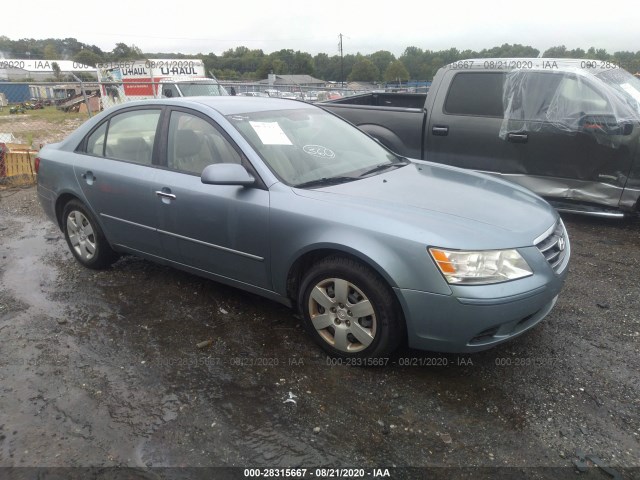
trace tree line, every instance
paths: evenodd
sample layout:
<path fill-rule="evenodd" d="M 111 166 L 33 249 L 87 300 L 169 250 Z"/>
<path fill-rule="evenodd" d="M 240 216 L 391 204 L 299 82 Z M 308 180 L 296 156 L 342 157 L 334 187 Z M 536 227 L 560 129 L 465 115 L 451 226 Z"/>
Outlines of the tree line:
<path fill-rule="evenodd" d="M 184 54 L 143 52 L 136 46 L 117 42 L 112 51 L 104 51 L 96 46 L 83 43 L 74 38 L 58 39 L 28 39 L 12 40 L 5 36 L 0 36 L 0 53 L 7 58 L 52 60 L 64 58 L 88 65 L 95 66 L 100 63 L 153 58 L 203 59 L 206 70 L 221 80 L 238 81 L 255 81 L 265 79 L 270 72 L 281 75 L 305 74 L 328 81 L 384 82 L 414 80 L 431 80 L 439 68 L 451 62 L 472 58 L 507 58 L 511 57 L 532 58 L 540 56 L 541 51 L 533 47 L 517 44 L 507 44 L 477 51 L 452 48 L 438 51 L 412 46 L 407 47 L 399 57 L 384 49 L 371 54 L 347 54 L 343 56 L 319 53 L 314 56 L 305 52 L 288 49 L 267 53 L 260 49 L 251 49 L 241 46 L 224 51 L 220 56 L 213 53 L 189 55 Z M 544 58 L 582 58 L 615 62 L 632 73 L 640 72 L 640 52 L 619 51 L 612 54 L 603 49 L 591 47 L 586 50 L 579 48 L 569 50 L 564 46 L 554 46 L 541 53 Z"/>

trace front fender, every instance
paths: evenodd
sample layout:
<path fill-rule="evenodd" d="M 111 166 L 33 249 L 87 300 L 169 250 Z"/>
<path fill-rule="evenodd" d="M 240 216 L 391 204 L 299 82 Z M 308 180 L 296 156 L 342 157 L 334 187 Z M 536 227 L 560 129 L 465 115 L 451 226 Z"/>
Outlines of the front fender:
<path fill-rule="evenodd" d="M 331 204 L 323 205 L 319 202 L 287 192 L 287 188 L 271 190 L 271 208 L 270 215 L 272 280 L 275 292 L 286 296 L 289 273 L 299 259 L 313 252 L 341 252 L 360 260 L 378 273 L 391 287 L 420 290 L 450 296 L 451 290 L 427 252 L 427 245 L 384 230 L 376 224 L 380 219 L 363 213 L 355 214 L 350 208 L 341 208 Z"/>

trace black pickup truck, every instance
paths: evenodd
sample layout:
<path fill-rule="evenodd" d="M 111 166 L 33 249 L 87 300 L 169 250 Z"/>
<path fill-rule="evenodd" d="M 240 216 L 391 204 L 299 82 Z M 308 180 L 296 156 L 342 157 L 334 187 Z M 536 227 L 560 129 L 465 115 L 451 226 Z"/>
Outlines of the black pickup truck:
<path fill-rule="evenodd" d="M 350 121 L 394 151 L 405 156 L 487 172 L 523 185 L 547 199 L 560 210 L 606 216 L 621 216 L 640 211 L 640 80 L 615 64 L 596 60 L 537 59 L 483 59 L 459 61 L 438 70 L 428 94 L 394 93 L 372 93 L 319 103 L 326 109 Z"/>

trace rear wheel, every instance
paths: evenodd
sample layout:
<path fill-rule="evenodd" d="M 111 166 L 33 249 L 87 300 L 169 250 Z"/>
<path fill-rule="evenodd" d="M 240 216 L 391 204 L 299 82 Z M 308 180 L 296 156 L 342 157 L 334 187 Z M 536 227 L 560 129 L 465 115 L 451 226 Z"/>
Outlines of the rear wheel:
<path fill-rule="evenodd" d="M 65 238 L 70 249 L 75 258 L 83 265 L 88 268 L 95 269 L 102 269 L 107 267 L 117 260 L 118 254 L 112 250 L 105 237 L 100 227 L 93 216 L 83 204 L 77 200 L 71 200 L 64 207 L 62 224 Z"/>
<path fill-rule="evenodd" d="M 303 315 L 306 328 L 320 346 L 332 356 L 347 357 L 374 358 L 386 356 L 397 348 L 404 335 L 404 323 L 393 292 L 383 279 L 368 267 L 354 260 L 338 256 L 331 256 L 320 261 L 310 268 L 302 282 L 298 303 Z"/>

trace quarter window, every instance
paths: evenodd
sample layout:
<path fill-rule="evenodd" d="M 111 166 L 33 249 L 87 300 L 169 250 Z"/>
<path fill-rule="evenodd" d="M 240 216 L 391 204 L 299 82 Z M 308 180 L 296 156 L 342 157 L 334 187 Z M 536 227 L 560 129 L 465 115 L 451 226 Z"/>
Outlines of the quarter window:
<path fill-rule="evenodd" d="M 104 148 L 105 140 L 107 129 L 108 122 L 105 122 L 89 136 L 87 142 L 86 152 L 95 155 L 100 156 L 104 156 Z"/>

